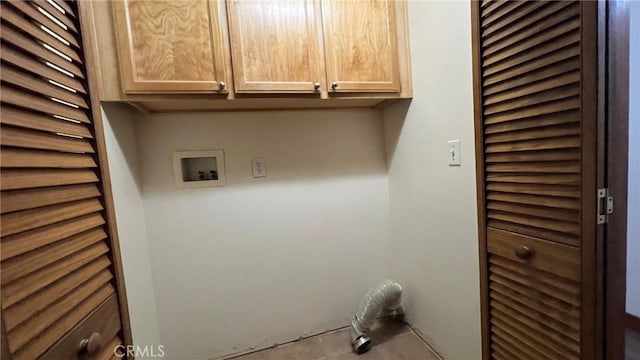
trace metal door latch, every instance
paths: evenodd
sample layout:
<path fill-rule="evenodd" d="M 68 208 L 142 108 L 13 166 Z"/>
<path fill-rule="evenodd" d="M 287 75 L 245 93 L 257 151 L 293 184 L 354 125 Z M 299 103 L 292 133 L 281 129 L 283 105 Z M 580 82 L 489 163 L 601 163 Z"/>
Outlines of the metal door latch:
<path fill-rule="evenodd" d="M 613 213 L 614 207 L 613 197 L 609 195 L 609 191 L 608 188 L 602 188 L 598 189 L 597 198 L 597 224 L 604 224 L 608 222 L 608 215 Z"/>

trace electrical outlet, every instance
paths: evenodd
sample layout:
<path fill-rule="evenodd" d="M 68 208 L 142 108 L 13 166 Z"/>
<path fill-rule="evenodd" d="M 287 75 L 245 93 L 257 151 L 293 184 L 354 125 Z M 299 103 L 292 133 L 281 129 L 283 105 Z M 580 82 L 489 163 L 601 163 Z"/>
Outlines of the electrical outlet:
<path fill-rule="evenodd" d="M 461 142 L 458 138 L 458 140 L 454 140 L 448 141 L 448 162 L 449 166 L 460 166 L 461 164 L 461 153 L 460 148 Z"/>
<path fill-rule="evenodd" d="M 253 176 L 254 178 L 265 177 L 267 176 L 266 169 L 266 165 L 264 160 L 260 158 L 255 158 L 253 159 L 252 160 L 252 168 Z"/>

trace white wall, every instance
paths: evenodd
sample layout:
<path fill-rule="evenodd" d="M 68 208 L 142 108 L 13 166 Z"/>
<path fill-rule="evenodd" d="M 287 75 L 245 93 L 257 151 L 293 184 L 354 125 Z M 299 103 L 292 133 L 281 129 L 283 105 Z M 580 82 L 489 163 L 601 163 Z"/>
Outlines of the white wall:
<path fill-rule="evenodd" d="M 156 115 L 136 120 L 143 177 L 143 192 L 149 248 L 161 335 L 169 359 L 206 359 L 254 347 L 262 347 L 347 324 L 367 289 L 388 276 L 390 240 L 388 195 L 382 120 L 379 112 L 373 110 L 250 112 Z M 227 186 L 218 188 L 176 190 L 174 183 L 172 155 L 176 150 L 211 150 L 225 149 Z M 255 179 L 250 175 L 252 157 L 265 158 L 268 177 Z"/>
<path fill-rule="evenodd" d="M 156 345 L 161 344 L 160 339 L 151 270 L 149 259 L 145 226 L 145 215 L 141 192 L 141 181 L 137 156 L 136 141 L 132 113 L 126 105 L 104 104 L 102 110 L 104 125 L 105 136 L 118 230 L 131 323 L 133 340 L 136 345 Z"/>
<path fill-rule="evenodd" d="M 407 110 L 407 103 L 394 105 L 384 111 L 389 169 L 389 184 L 391 215 L 391 234 L 393 241 L 393 277 L 402 284 L 406 291 L 407 311 L 408 320 L 427 336 L 446 359 L 457 360 L 476 360 L 481 358 L 480 301 L 474 153 L 470 11 L 469 2 L 410 1 L 409 6 L 409 20 L 412 58 L 414 98 Z M 462 167 L 448 167 L 447 140 L 462 139 Z"/>
<path fill-rule="evenodd" d="M 640 221 L 640 186 L 640 139 L 640 70 L 636 64 L 640 64 L 640 1 L 632 1 L 629 3 L 630 9 L 630 27 L 631 31 L 630 40 L 630 86 L 629 101 L 630 105 L 629 118 L 629 156 L 628 201 L 627 266 L 627 312 L 640 317 Z"/>

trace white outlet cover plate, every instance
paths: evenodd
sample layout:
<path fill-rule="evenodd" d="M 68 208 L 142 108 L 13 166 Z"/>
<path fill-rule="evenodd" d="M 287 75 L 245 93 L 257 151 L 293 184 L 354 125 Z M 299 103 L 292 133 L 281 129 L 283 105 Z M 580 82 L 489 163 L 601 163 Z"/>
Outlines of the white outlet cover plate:
<path fill-rule="evenodd" d="M 448 158 L 448 162 L 449 166 L 460 166 L 461 164 L 461 142 L 458 138 L 457 140 L 452 140 L 448 141 L 448 153 L 447 151 Z"/>
<path fill-rule="evenodd" d="M 266 169 L 266 164 L 264 160 L 264 159 L 259 158 L 255 158 L 253 159 L 252 160 L 252 173 L 254 178 L 265 177 L 267 176 Z"/>

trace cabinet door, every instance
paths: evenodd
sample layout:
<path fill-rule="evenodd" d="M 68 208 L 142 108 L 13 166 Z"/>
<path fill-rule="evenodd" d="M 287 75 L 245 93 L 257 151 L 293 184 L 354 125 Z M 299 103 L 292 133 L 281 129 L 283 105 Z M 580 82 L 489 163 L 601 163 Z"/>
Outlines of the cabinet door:
<path fill-rule="evenodd" d="M 232 59 L 236 92 L 319 92 L 321 87 L 326 89 L 323 79 L 323 62 L 320 50 L 320 16 L 319 5 L 316 0 L 229 0 L 228 6 L 232 52 Z"/>
<path fill-rule="evenodd" d="M 324 31 L 324 38 L 327 72 L 327 80 L 331 88 L 331 92 L 399 92 L 400 88 L 398 64 L 398 50 L 396 32 L 396 0 L 323 0 L 322 4 Z"/>
<path fill-rule="evenodd" d="M 599 321 L 597 307 L 596 209 L 597 107 L 598 102 L 597 3 L 575 1 L 541 2 L 484 1 L 472 3 L 473 53 L 477 174 L 484 344 L 483 359 L 560 359 L 591 360 L 600 358 L 596 328 Z"/>
<path fill-rule="evenodd" d="M 218 0 L 189 0 L 173 1 L 151 0 L 124 0 L 113 2 L 116 35 L 119 54 L 122 83 L 125 93 L 190 93 L 219 91 L 227 77 L 224 71 L 224 45 L 220 21 Z"/>
<path fill-rule="evenodd" d="M 0 310 L 2 359 L 40 359 L 47 352 L 57 355 L 49 358 L 74 359 L 80 350 L 90 355 L 112 356 L 113 348 L 107 344 L 131 343 L 119 250 L 112 213 L 112 204 L 99 104 L 93 96 L 95 84 L 86 68 L 91 67 L 90 53 L 83 48 L 87 28 L 79 24 L 78 5 L 85 3 L 57 0 L 48 2 L 16 1 L 1 1 L 0 101 L 3 107 L 0 117 L 0 203 Z M 76 334 L 73 343 L 65 343 L 65 351 L 58 345 L 66 333 Z M 100 312 L 100 321 L 90 321 L 96 311 Z M 83 338 L 87 340 L 82 347 L 77 346 Z"/>

